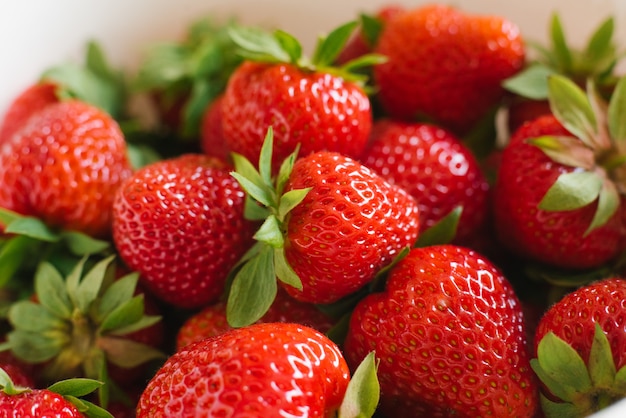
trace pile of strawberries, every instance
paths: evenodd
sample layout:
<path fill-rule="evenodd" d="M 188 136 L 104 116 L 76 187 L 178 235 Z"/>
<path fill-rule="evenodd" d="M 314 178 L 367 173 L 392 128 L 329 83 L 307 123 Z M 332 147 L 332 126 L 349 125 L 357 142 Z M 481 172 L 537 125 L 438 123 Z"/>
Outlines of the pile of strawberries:
<path fill-rule="evenodd" d="M 549 22 L 550 43 L 533 51 L 514 22 L 500 16 L 474 16 L 449 6 L 434 4 L 409 8 L 389 5 L 328 32 L 308 57 L 297 39 L 284 31 L 202 20 L 192 25 L 185 40 L 153 47 L 133 77 L 111 67 L 96 42 L 88 45 L 85 63 L 52 67 L 13 101 L 0 123 L 0 417 L 487 417 L 583 417 L 626 397 L 626 80 L 616 73 L 621 52 L 613 39 L 614 19 L 606 18 L 582 48 L 570 47 L 558 14 Z M 129 102 L 143 96 L 153 118 L 132 111 Z"/>

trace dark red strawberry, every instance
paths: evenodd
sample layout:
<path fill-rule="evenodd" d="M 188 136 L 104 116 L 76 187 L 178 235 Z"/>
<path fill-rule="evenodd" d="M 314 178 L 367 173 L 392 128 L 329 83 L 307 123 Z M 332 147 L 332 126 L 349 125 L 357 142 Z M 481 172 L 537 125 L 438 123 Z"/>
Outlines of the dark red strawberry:
<path fill-rule="evenodd" d="M 98 237 L 108 237 L 111 230 L 112 204 L 115 193 L 120 185 L 132 172 L 127 156 L 125 139 L 117 123 L 107 114 L 98 108 L 77 100 L 69 100 L 48 105 L 30 119 L 25 125 L 0 147 L 0 181 L 3 185 L 0 191 L 0 207 L 39 218 L 51 227 L 79 231 Z"/>
<path fill-rule="evenodd" d="M 251 245 L 255 224 L 244 219 L 244 193 L 235 179 L 229 175 L 230 167 L 221 160 L 203 155 L 189 154 L 151 164 L 137 171 L 119 190 L 114 205 L 114 242 L 124 262 L 133 270 L 140 272 L 142 283 L 158 297 L 167 302 L 183 308 L 199 307 L 216 301 L 223 292 L 228 272 Z"/>
<path fill-rule="evenodd" d="M 537 386 L 529 363 L 522 309 L 509 282 L 493 264 L 477 253 L 462 247 L 442 245 L 414 249 L 389 272 L 386 291 L 368 296 L 359 302 L 352 315 L 344 348 L 348 364 L 353 368 L 372 350 L 379 360 L 378 372 L 381 388 L 380 412 L 389 417 L 446 416 L 470 417 L 485 416 L 512 417 L 533 417 L 538 405 Z"/>
<path fill-rule="evenodd" d="M 137 411 L 137 418 L 148 418 L 214 416 L 232 417 L 241 416 L 275 417 L 284 416 L 299 416 L 303 413 L 313 417 L 331 417 L 340 406 L 350 378 L 347 366 L 338 347 L 321 333 L 305 326 L 287 323 L 264 323 L 242 328 L 211 338 L 187 346 L 170 357 L 148 384 L 140 399 Z"/>
<path fill-rule="evenodd" d="M 486 222 L 488 213 L 488 184 L 475 158 L 468 148 L 451 132 L 431 124 L 413 123 L 385 120 L 380 120 L 376 123 L 381 128 L 375 128 L 372 143 L 365 152 L 361 160 L 363 164 L 371 168 L 388 181 L 402 188 L 412 195 L 418 203 L 420 212 L 420 231 L 428 229 L 458 206 L 462 206 L 463 210 L 457 230 L 456 242 L 464 242 L 476 236 Z"/>
<path fill-rule="evenodd" d="M 0 122 L 0 143 L 5 142 L 28 121 L 31 116 L 50 104 L 58 102 L 57 91 L 57 85 L 51 82 L 42 82 L 31 85 L 19 94 L 12 102 Z"/>
<path fill-rule="evenodd" d="M 387 57 L 387 62 L 374 67 L 374 80 L 383 109 L 392 117 L 410 120 L 423 119 L 434 122 L 452 130 L 458 134 L 465 134 L 494 107 L 503 97 L 502 81 L 516 73 L 522 68 L 525 58 L 525 47 L 518 27 L 510 21 L 498 16 L 478 16 L 467 14 L 453 7 L 432 4 L 419 6 L 399 14 L 385 25 L 379 37 L 375 52 Z"/>

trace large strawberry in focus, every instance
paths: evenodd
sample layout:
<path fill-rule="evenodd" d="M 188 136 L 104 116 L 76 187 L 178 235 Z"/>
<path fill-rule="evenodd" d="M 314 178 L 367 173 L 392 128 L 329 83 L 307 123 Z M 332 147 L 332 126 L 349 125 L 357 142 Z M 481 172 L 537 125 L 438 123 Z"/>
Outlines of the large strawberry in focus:
<path fill-rule="evenodd" d="M 353 158 L 360 156 L 366 143 L 372 124 L 371 104 L 362 86 L 363 77 L 350 72 L 357 67 L 378 62 L 380 57 L 370 55 L 338 68 L 332 67 L 332 63 L 354 28 L 355 22 L 341 26 L 320 41 L 311 59 L 303 56 L 301 44 L 290 35 L 280 30 L 272 34 L 250 30 L 232 31 L 233 40 L 241 47 L 241 53 L 248 59 L 234 71 L 226 88 L 222 105 L 223 119 L 223 134 L 229 149 L 242 155 L 252 161 L 257 161 L 268 126 L 273 127 L 275 136 L 273 159 L 275 169 L 298 145 L 302 156 L 321 150 L 338 152 Z"/>
<path fill-rule="evenodd" d="M 350 379 L 348 368 L 338 347 L 329 339 L 317 331 L 301 325 L 286 323 L 268 323 L 252 325 L 192 344 L 176 352 L 157 372 L 145 389 L 137 407 L 137 418 L 217 416 L 226 417 L 249 416 L 268 417 L 291 416 L 330 417 L 339 409 Z"/>
<path fill-rule="evenodd" d="M 235 179 L 230 176 L 230 167 L 220 159 L 198 154 L 187 154 L 182 156 L 154 163 L 140 169 L 119 189 L 114 203 L 113 234 L 115 245 L 125 263 L 132 269 L 141 273 L 141 282 L 157 296 L 168 303 L 185 308 L 199 307 L 216 301 L 223 291 L 229 271 L 252 243 L 255 224 L 244 219 L 244 193 Z"/>
<path fill-rule="evenodd" d="M 126 153 L 126 142 L 118 124 L 106 113 L 98 108 L 78 100 L 69 100 L 48 105 L 30 118 L 26 124 L 0 146 L 0 182 L 3 186 L 0 190 L 0 207 L 39 218 L 53 228 L 76 230 L 97 237 L 108 237 L 111 231 L 112 206 L 115 193 L 122 182 L 130 176 L 131 168 Z"/>
<path fill-rule="evenodd" d="M 353 368 L 372 350 L 379 360 L 378 373 L 381 389 L 380 411 L 388 417 L 450 416 L 470 418 L 480 416 L 515 417 L 533 417 L 538 405 L 537 387 L 529 362 L 521 305 L 510 284 L 497 268 L 483 256 L 465 248 L 446 244 L 414 249 L 390 270 L 385 292 L 371 294 L 360 301 L 352 314 L 343 350 L 349 365 Z"/>
<path fill-rule="evenodd" d="M 466 133 L 494 107 L 500 102 L 505 94 L 500 82 L 521 70 L 525 59 L 525 47 L 518 27 L 510 21 L 498 16 L 473 16 L 446 5 L 425 5 L 400 13 L 385 24 L 374 51 L 387 57 L 387 62 L 374 67 L 374 83 L 378 89 L 378 98 L 388 115 L 407 120 L 423 119 L 435 122 L 460 134 Z"/>
<path fill-rule="evenodd" d="M 626 308 L 623 303 L 626 298 L 626 281 L 622 278 L 613 277 L 594 282 L 574 290 L 555 303 L 542 317 L 536 330 L 534 343 L 536 359 L 532 359 L 532 366 L 543 383 L 541 403 L 547 417 L 566 417 L 588 416 L 604 408 L 626 396 L 626 333 L 624 329 L 626 318 Z"/>
<path fill-rule="evenodd" d="M 508 146 L 504 149 L 494 191 L 494 211 L 496 232 L 501 242 L 515 253 L 523 257 L 561 268 L 581 269 L 598 267 L 614 259 L 622 250 L 625 235 L 623 194 L 625 177 L 626 133 L 624 121 L 626 94 L 626 79 L 620 82 L 609 104 L 605 103 L 591 86 L 586 94 L 571 81 L 561 76 L 552 76 L 549 81 L 551 106 L 554 116 L 548 115 L 522 125 L 513 135 Z"/>
<path fill-rule="evenodd" d="M 377 121 L 373 130 L 371 145 L 367 148 L 361 159 L 362 163 L 375 171 L 389 182 L 401 187 L 412 195 L 418 203 L 420 211 L 420 231 L 428 229 L 452 211 L 455 207 L 462 206 L 463 210 L 456 233 L 456 242 L 464 242 L 474 237 L 487 221 L 489 203 L 487 198 L 489 186 L 473 154 L 456 136 L 447 130 L 431 124 L 405 122 L 381 119 Z"/>

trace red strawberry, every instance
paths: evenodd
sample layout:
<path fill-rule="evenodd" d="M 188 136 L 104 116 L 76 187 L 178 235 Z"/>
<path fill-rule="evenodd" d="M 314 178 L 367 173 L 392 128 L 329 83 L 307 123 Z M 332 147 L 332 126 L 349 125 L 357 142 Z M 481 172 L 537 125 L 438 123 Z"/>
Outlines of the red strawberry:
<path fill-rule="evenodd" d="M 251 245 L 255 224 L 243 219 L 244 194 L 238 183 L 229 175 L 230 167 L 221 160 L 203 155 L 189 154 L 151 164 L 137 171 L 119 190 L 114 205 L 114 242 L 122 258 L 131 269 L 140 272 L 142 283 L 158 297 L 172 304 L 185 308 L 199 307 L 216 301 L 223 291 L 228 272 Z"/>
<path fill-rule="evenodd" d="M 230 152 L 226 144 L 223 133 L 222 124 L 223 114 L 222 110 L 223 94 L 214 99 L 212 103 L 208 106 L 203 115 L 200 131 L 200 145 L 204 154 L 222 159 L 227 162 L 230 157 Z"/>
<path fill-rule="evenodd" d="M 474 417 L 478 416 L 519 417 L 532 417 L 537 407 L 537 388 L 529 362 L 521 306 L 509 283 L 494 265 L 477 253 L 462 247 L 445 245 L 414 249 L 390 271 L 386 291 L 368 296 L 358 304 L 352 315 L 344 348 L 349 366 L 354 367 L 372 350 L 380 360 L 378 372 L 381 388 L 380 412 L 390 417 L 445 416 Z"/>
<path fill-rule="evenodd" d="M 238 67 L 232 75 L 224 93 L 223 110 L 223 134 L 229 148 L 253 161 L 257 161 L 268 126 L 273 128 L 276 136 L 273 165 L 277 169 L 280 163 L 300 145 L 300 156 L 323 150 L 338 152 L 350 157 L 359 157 L 364 148 L 371 128 L 372 120 L 370 101 L 361 84 L 356 82 L 355 76 L 343 70 L 329 68 L 339 51 L 337 44 L 342 45 L 354 28 L 355 24 L 346 24 L 329 34 L 325 41 L 321 41 L 311 61 L 303 58 L 300 43 L 282 31 L 272 35 L 261 33 L 234 32 L 234 40 L 249 51 L 247 55 L 256 61 L 248 60 Z M 251 42 L 254 46 L 250 52 Z"/>
<path fill-rule="evenodd" d="M 551 101 L 556 112 L 554 116 L 544 116 L 523 125 L 515 132 L 503 153 L 494 192 L 494 211 L 496 231 L 502 243 L 521 256 L 563 268 L 580 269 L 596 267 L 614 259 L 621 250 L 626 231 L 622 218 L 624 212 L 622 183 L 623 159 L 626 149 L 620 142 L 619 120 L 623 119 L 609 109 L 608 114 L 613 116 L 612 123 L 603 111 L 595 117 L 592 108 L 605 109 L 607 104 L 591 104 L 582 92 L 569 80 L 555 76 L 551 81 Z M 620 95 L 626 95 L 626 82 L 622 82 Z"/>
<path fill-rule="evenodd" d="M 56 95 L 57 85 L 50 82 L 42 82 L 31 85 L 15 98 L 6 112 L 3 119 L 0 119 L 0 143 L 5 142 L 28 121 L 31 116 L 50 104 L 58 102 L 59 100 Z"/>
<path fill-rule="evenodd" d="M 375 52 L 387 57 L 388 61 L 374 68 L 374 81 L 379 90 L 378 97 L 385 111 L 393 117 L 410 120 L 422 118 L 436 122 L 460 134 L 467 132 L 499 102 L 504 93 L 501 82 L 522 69 L 525 57 L 525 49 L 518 26 L 500 16 L 475 16 L 466 14 L 454 8 L 442 5 L 426 5 L 409 10 L 388 21 L 379 37 Z"/>
<path fill-rule="evenodd" d="M 279 290 L 274 301 L 268 310 L 256 323 L 283 322 L 289 322 L 304 325 L 325 333 L 332 327 L 335 321 L 311 304 L 300 302 L 289 296 L 285 291 Z M 197 341 L 222 334 L 232 329 L 227 320 L 226 307 L 226 302 L 219 302 L 203 309 L 186 320 L 178 330 L 176 346 L 178 350 Z"/>
<path fill-rule="evenodd" d="M 616 401 L 626 397 L 626 387 L 623 382 L 626 371 L 626 334 L 624 330 L 626 319 L 626 281 L 621 278 L 608 278 L 582 287 L 569 293 L 551 307 L 542 317 L 537 328 L 534 342 L 537 359 L 533 360 L 533 368 L 544 383 L 542 404 L 547 417 L 568 416 L 588 416 Z"/>
<path fill-rule="evenodd" d="M 0 183 L 4 184 L 0 192 L 0 206 L 19 213 L 38 217 L 51 227 L 80 231 L 98 237 L 106 237 L 110 234 L 113 198 L 118 187 L 132 172 L 126 153 L 126 143 L 118 125 L 108 114 L 93 106 L 77 100 L 70 100 L 48 105 L 30 119 L 28 123 L 0 146 Z"/>
<path fill-rule="evenodd" d="M 420 212 L 420 231 L 428 229 L 458 206 L 463 208 L 456 235 L 456 242 L 462 242 L 476 235 L 485 223 L 488 210 L 488 184 L 474 156 L 458 138 L 450 132 L 434 125 L 418 123 L 409 123 L 386 120 L 380 120 L 376 123 L 381 127 L 374 130 L 375 136 L 371 145 L 364 154 L 361 161 L 391 183 L 398 185 L 412 195 L 418 203 Z"/>
<path fill-rule="evenodd" d="M 149 383 L 140 399 L 137 411 L 137 418 L 216 416 L 230 417 L 241 416 L 275 417 L 284 416 L 331 417 L 341 403 L 349 381 L 348 368 L 338 347 L 324 335 L 308 327 L 287 323 L 265 323 L 242 328 L 187 346 L 170 357 Z"/>

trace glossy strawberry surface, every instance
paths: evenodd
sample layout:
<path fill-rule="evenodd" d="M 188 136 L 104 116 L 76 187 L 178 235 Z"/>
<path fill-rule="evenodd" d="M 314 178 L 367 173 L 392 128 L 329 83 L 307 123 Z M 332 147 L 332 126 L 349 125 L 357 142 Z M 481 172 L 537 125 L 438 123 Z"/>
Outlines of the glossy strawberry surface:
<path fill-rule="evenodd" d="M 349 365 L 354 368 L 372 349 L 380 360 L 378 374 L 381 386 L 380 410 L 388 417 L 447 416 L 472 417 L 482 416 L 515 417 L 532 417 L 537 406 L 537 389 L 529 362 L 521 306 L 509 283 L 494 265 L 477 253 L 462 247 L 446 245 L 413 249 L 390 273 L 385 292 L 369 295 L 359 303 L 352 315 L 344 348 Z"/>
<path fill-rule="evenodd" d="M 405 247 L 413 245 L 419 233 L 419 210 L 416 201 L 404 190 L 387 182 L 373 171 L 356 161 L 336 153 L 320 152 L 299 159 L 295 164 L 285 190 L 311 188 L 303 201 L 290 212 L 287 229 L 285 250 L 286 258 L 303 283 L 302 291 L 287 286 L 287 291 L 297 299 L 315 303 L 327 303 L 332 302 L 357 290 L 367 283 Z"/>
<path fill-rule="evenodd" d="M 137 418 L 184 417 L 241 417 L 245 416 L 268 417 L 291 416 L 332 417 L 343 398 L 350 377 L 346 363 L 337 346 L 325 336 L 308 327 L 286 323 L 267 323 L 241 328 L 217 337 L 197 342 L 178 351 L 167 361 L 148 384 L 139 402 L 137 409 Z"/>
<path fill-rule="evenodd" d="M 282 161 L 300 145 L 299 155 L 304 156 L 317 151 L 327 150 L 338 152 L 350 157 L 358 157 L 362 153 L 371 128 L 372 118 L 369 99 L 362 88 L 341 78 L 325 72 L 307 72 L 289 64 L 271 64 L 247 62 L 238 68 L 231 77 L 224 95 L 223 108 L 223 134 L 229 149 L 243 155 L 251 161 L 256 162 L 268 127 L 273 127 L 275 139 L 274 143 L 273 166 L 277 169 Z"/>
<path fill-rule="evenodd" d="M 7 418 L 38 418 L 42 417 L 67 418 L 84 418 L 85 416 L 75 406 L 58 394 L 44 389 L 35 389 L 15 395 L 9 395 L 5 393 L 0 393 L 0 416 Z"/>
<path fill-rule="evenodd" d="M 118 125 L 108 114 L 93 106 L 77 100 L 70 100 L 49 105 L 39 112 L 22 128 L 0 146 L 0 182 L 3 186 L 0 191 L 0 206 L 22 214 L 38 217 L 52 227 L 81 231 L 99 237 L 108 237 L 111 231 L 112 205 L 115 193 L 122 182 L 131 175 L 131 168 L 126 153 L 126 142 Z"/>
<path fill-rule="evenodd" d="M 494 219 L 496 232 L 502 244 L 521 256 L 560 267 L 582 269 L 598 266 L 614 258 L 623 247 L 624 226 L 622 218 L 623 206 L 604 225 L 586 233 L 593 218 L 597 205 L 597 200 L 579 209 L 564 211 L 550 211 L 539 209 L 538 205 L 550 187 L 561 174 L 571 172 L 576 169 L 551 160 L 539 147 L 528 144 L 527 140 L 545 135 L 572 136 L 553 116 L 548 115 L 522 125 L 512 136 L 509 144 L 504 150 L 502 154 L 494 190 Z"/>
<path fill-rule="evenodd" d="M 188 308 L 201 306 L 216 301 L 223 291 L 227 273 L 251 243 L 255 225 L 243 218 L 244 193 L 229 173 L 230 167 L 220 160 L 203 155 L 187 154 L 172 159 L 155 163 L 137 171 L 119 190 L 114 205 L 114 242 L 122 258 L 130 268 L 141 273 L 142 283 L 158 297 L 177 306 Z"/>

